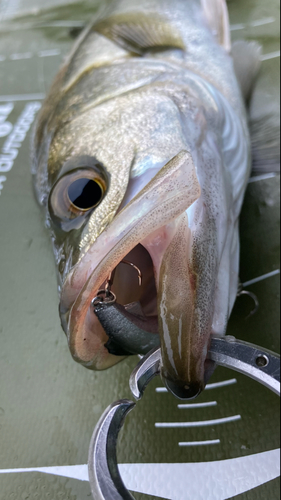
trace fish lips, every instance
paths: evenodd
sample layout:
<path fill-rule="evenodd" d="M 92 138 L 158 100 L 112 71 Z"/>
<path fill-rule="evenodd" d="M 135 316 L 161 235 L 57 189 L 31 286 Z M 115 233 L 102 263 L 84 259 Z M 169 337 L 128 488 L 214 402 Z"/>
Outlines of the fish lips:
<path fill-rule="evenodd" d="M 169 374 L 164 371 L 161 372 L 161 376 L 164 383 L 169 392 L 170 392 L 176 397 L 181 400 L 188 400 L 197 398 L 201 393 L 214 371 L 216 367 L 216 363 L 210 360 L 206 359 L 204 362 L 204 374 L 202 378 L 198 378 L 198 373 L 193 381 L 187 382 L 181 380 L 177 380 L 170 378 Z"/>
<path fill-rule="evenodd" d="M 186 367 L 186 371 L 181 375 L 175 374 L 168 371 L 164 364 L 161 368 L 161 377 L 164 384 L 168 390 L 170 392 L 176 397 L 181 400 L 190 400 L 198 397 L 204 389 L 208 381 L 212 375 L 216 367 L 216 363 L 209 359 L 207 359 L 207 351 L 206 346 L 208 346 L 211 338 L 210 336 L 204 345 L 203 352 L 193 359 L 190 359 L 190 364 Z"/>

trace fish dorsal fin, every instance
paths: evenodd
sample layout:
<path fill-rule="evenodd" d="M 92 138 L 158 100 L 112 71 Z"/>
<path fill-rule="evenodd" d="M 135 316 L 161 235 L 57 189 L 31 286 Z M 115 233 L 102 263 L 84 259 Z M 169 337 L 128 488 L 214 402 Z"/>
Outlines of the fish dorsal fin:
<path fill-rule="evenodd" d="M 219 44 L 223 46 L 227 52 L 230 52 L 231 46 L 230 28 L 228 10 L 226 0 L 201 0 L 201 4 L 207 21 Z"/>
<path fill-rule="evenodd" d="M 99 22 L 93 26 L 93 30 L 112 40 L 117 44 L 129 51 L 137 54 L 142 55 L 148 50 L 169 48 L 185 49 L 184 43 L 179 33 L 166 21 L 159 16 L 136 13 L 125 13 L 112 16 Z"/>

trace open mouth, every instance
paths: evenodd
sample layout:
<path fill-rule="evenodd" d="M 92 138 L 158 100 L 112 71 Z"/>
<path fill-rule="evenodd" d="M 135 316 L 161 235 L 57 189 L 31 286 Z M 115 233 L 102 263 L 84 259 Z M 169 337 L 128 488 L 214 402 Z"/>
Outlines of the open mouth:
<path fill-rule="evenodd" d="M 103 283 L 102 288 L 93 302 L 93 309 L 109 339 L 105 345 L 109 353 L 119 357 L 133 354 L 145 354 L 155 347 L 160 347 L 159 328 L 157 310 L 157 293 L 153 263 L 149 253 L 142 245 L 138 243 L 110 274 L 107 280 Z"/>

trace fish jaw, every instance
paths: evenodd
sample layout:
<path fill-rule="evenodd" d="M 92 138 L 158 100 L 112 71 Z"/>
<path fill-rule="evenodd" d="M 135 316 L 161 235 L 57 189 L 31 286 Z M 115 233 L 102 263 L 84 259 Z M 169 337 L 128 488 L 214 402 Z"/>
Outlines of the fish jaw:
<path fill-rule="evenodd" d="M 192 268 L 192 236 L 187 221 L 186 213 L 178 225 L 178 229 L 166 251 L 161 264 L 159 284 L 158 301 L 162 355 L 162 378 L 168 389 L 176 396 L 181 399 L 191 399 L 199 395 L 204 388 L 205 383 L 205 364 L 211 332 L 212 307 L 210 302 L 206 307 L 205 313 L 209 318 L 209 325 L 203 320 L 203 329 L 201 324 L 200 311 L 198 307 L 198 277 Z"/>
<path fill-rule="evenodd" d="M 167 236 L 158 246 L 158 251 L 152 257 L 156 274 L 162 259 L 162 255 L 178 227 L 178 219 L 200 196 L 200 188 L 191 154 L 186 151 L 182 151 L 165 165 L 140 193 L 115 217 L 110 225 L 98 238 L 69 274 L 63 286 L 61 297 L 60 308 L 61 315 L 65 328 L 71 353 L 74 359 L 88 368 L 99 370 L 108 368 L 122 359 L 109 353 L 105 346 L 108 338 L 94 313 L 92 301 L 110 273 L 134 247 L 140 243 L 144 243 L 148 237 L 164 230 Z"/>
<path fill-rule="evenodd" d="M 212 327 L 212 322 L 214 307 L 214 301 L 211 296 L 206 304 L 206 290 L 209 284 L 204 285 L 204 273 L 209 274 L 208 261 L 204 272 L 198 275 L 196 271 L 196 243 L 188 222 L 188 215 L 186 211 L 173 221 L 173 225 L 162 228 L 151 235 L 142 242 L 153 258 L 158 287 L 157 294 L 159 329 L 161 344 L 161 375 L 164 382 L 170 392 L 180 399 L 192 399 L 199 395 L 204 388 L 206 381 L 214 369 L 213 364 L 206 360 Z M 161 252 L 159 254 L 158 241 L 162 242 Z M 213 273 L 213 283 L 216 279 L 216 273 Z M 203 302 L 205 304 L 201 313 Z"/>

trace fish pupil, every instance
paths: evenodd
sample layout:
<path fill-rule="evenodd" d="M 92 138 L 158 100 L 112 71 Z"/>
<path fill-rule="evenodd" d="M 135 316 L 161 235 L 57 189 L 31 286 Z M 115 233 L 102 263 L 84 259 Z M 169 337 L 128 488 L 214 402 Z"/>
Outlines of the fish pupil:
<path fill-rule="evenodd" d="M 95 206 L 99 203 L 101 199 L 103 194 L 102 189 L 99 184 L 95 181 L 91 179 L 86 178 L 78 179 L 71 184 L 68 189 L 68 196 L 71 203 L 76 207 L 82 210 L 87 210 Z"/>

